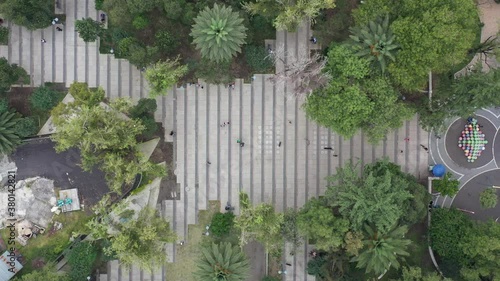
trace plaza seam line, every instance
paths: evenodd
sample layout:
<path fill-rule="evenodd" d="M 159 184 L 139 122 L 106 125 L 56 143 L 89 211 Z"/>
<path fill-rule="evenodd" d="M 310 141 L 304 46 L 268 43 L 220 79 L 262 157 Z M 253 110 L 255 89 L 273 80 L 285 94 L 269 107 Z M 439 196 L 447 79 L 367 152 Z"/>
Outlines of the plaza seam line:
<path fill-rule="evenodd" d="M 221 109 L 220 100 L 220 94 L 221 96 L 220 89 L 220 84 L 218 84 L 217 87 L 217 138 L 217 144 L 220 144 L 220 128 L 219 124 L 221 124 L 220 109 Z M 217 145 L 217 200 L 220 201 L 221 199 L 221 195 L 220 170 L 220 158 L 221 160 L 220 153 L 220 145 Z"/>
<path fill-rule="evenodd" d="M 86 56 L 85 63 L 85 70 L 86 68 L 85 75 L 85 80 L 88 84 L 89 82 L 89 59 L 88 61 L 89 55 L 88 57 L 89 51 L 89 43 L 85 42 L 85 52 Z M 89 0 L 86 0 L 85 18 L 88 18 L 89 16 Z"/>
<path fill-rule="evenodd" d="M 195 164 L 194 162 L 195 170 L 195 199 L 194 197 L 195 203 L 195 223 L 198 224 L 198 217 L 197 215 L 199 210 L 198 205 L 200 185 L 199 180 L 199 171 L 198 167 L 199 159 L 198 155 L 199 153 L 198 145 L 199 135 L 198 137 L 199 131 L 199 124 L 198 126 L 199 118 L 198 113 L 199 109 L 198 92 L 198 88 L 193 85 L 195 93 L 195 130 L 194 134 L 195 138 Z"/>
<path fill-rule="evenodd" d="M 74 74 L 71 82 L 76 81 L 78 81 L 78 75 L 77 68 L 78 64 L 77 59 L 78 58 L 77 51 L 77 39 L 78 35 L 75 29 L 73 29 L 74 37 L 73 43 L 74 43 L 74 66 Z M 73 15 L 75 20 L 78 18 L 77 15 L 78 4 L 77 6 L 75 1 L 74 10 L 74 15 Z"/>
<path fill-rule="evenodd" d="M 239 103 L 239 121 L 240 119 L 239 126 L 239 131 L 240 135 L 242 133 L 243 115 L 243 96 L 244 80 L 240 80 Z M 243 189 L 242 172 L 242 161 L 243 155 L 241 150 L 239 150 L 239 168 L 238 166 L 239 174 L 239 181 L 238 183 L 239 187 L 239 191 L 240 193 Z M 252 147 L 253 142 L 251 140 L 250 143 Z"/>
<path fill-rule="evenodd" d="M 232 186 L 231 188 L 232 182 L 232 169 L 231 165 L 232 157 L 231 153 L 232 151 L 232 141 L 231 143 L 232 134 L 231 136 L 232 130 L 231 126 L 228 126 L 228 130 L 227 131 L 228 135 L 227 137 L 229 145 L 228 146 L 228 151 L 227 155 L 228 159 L 227 184 L 228 184 L 227 189 L 228 187 L 228 202 L 231 202 Z M 228 120 L 230 120 L 232 115 L 231 114 L 232 98 L 233 90 L 232 88 L 228 86 L 227 89 L 228 100 L 227 101 L 227 116 Z M 226 202 L 222 202 L 226 204 L 228 203 Z M 235 83 L 235 81 L 232 82 Z"/>
<path fill-rule="evenodd" d="M 187 148 L 188 129 L 187 120 L 188 114 L 186 114 L 187 110 L 187 87 L 185 87 L 183 92 L 183 96 L 184 102 L 183 101 L 184 109 L 184 136 L 183 140 L 184 152 L 184 158 L 183 181 L 183 185 L 184 203 L 184 221 L 183 225 L 184 229 L 184 239 L 188 238 L 188 209 L 189 201 L 187 187 L 188 189 L 187 178 L 187 165 L 188 161 L 187 156 L 187 151 L 186 146 Z"/>
<path fill-rule="evenodd" d="M 33 31 L 29 31 L 30 37 L 30 73 L 31 79 L 30 83 L 31 87 L 34 87 L 34 75 L 35 77 L 34 70 L 34 55 L 33 48 L 34 50 L 33 41 Z"/>
<path fill-rule="evenodd" d="M 44 71 L 43 71 L 45 63 L 45 54 L 44 56 L 45 50 L 45 44 L 42 44 L 41 49 L 41 55 L 39 59 L 40 59 L 41 67 L 42 70 L 40 74 L 41 74 L 41 85 L 43 85 L 45 80 L 44 80 L 45 78 Z M 41 30 L 41 37 L 44 38 L 44 30 Z M 54 40 L 54 37 L 53 38 Z"/>
<path fill-rule="evenodd" d="M 206 111 L 205 115 L 206 125 L 205 129 L 206 139 L 205 137 L 206 145 L 206 155 L 207 161 L 210 161 L 210 154 L 209 143 L 210 145 L 209 138 L 209 127 L 210 121 L 209 123 L 210 117 L 209 111 L 210 99 L 208 94 L 209 90 L 209 86 L 205 84 L 206 90 L 205 89 L 206 103 Z M 207 208 L 210 206 L 209 204 L 210 184 L 209 172 L 210 173 L 207 166 L 207 171 L 205 175 L 206 179 L 206 195 L 205 193 L 206 198 Z"/>
<path fill-rule="evenodd" d="M 287 162 L 288 160 L 288 131 L 287 112 L 288 114 L 287 105 L 287 88 L 285 84 L 282 88 L 283 118 L 281 123 L 283 127 L 282 138 L 283 142 L 282 157 L 282 161 L 283 165 L 282 169 L 283 179 L 283 212 L 285 212 L 288 207 L 287 196 L 289 191 L 288 188 Z"/>
<path fill-rule="evenodd" d="M 173 104 L 174 102 L 173 110 L 173 114 L 174 118 L 173 119 L 173 126 L 172 130 L 175 132 L 179 131 L 178 130 L 177 125 L 177 118 L 174 117 L 177 116 L 177 107 L 178 103 L 177 92 L 177 87 L 173 86 Z M 176 197 L 172 198 L 173 202 L 172 225 L 172 229 L 176 230 L 177 228 L 176 214 L 177 210 L 176 211 L 177 203 L 177 190 L 179 190 L 179 194 L 180 194 L 180 190 L 179 185 L 175 182 L 176 188 Z M 177 153 L 177 141 L 173 140 L 173 160 L 175 164 L 175 170 L 174 172 L 178 170 Z M 172 261 L 175 262 L 176 258 L 176 247 L 174 244 L 173 249 L 173 254 Z M 172 137 L 175 138 L 175 135 Z M 177 174 L 174 176 L 177 177 Z"/>
<path fill-rule="evenodd" d="M 122 98 L 122 61 L 120 58 L 118 61 L 118 73 L 117 71 L 118 79 L 118 97 L 121 98 Z"/>
<path fill-rule="evenodd" d="M 265 163 L 264 150 L 265 152 L 265 99 L 264 95 L 265 91 L 265 75 L 261 75 L 262 83 L 262 90 L 261 95 L 262 99 L 261 110 L 262 119 L 261 120 L 261 153 L 261 186 L 260 185 L 261 193 L 261 198 L 260 198 L 258 203 L 265 202 L 264 200 L 264 196 L 265 192 L 264 191 L 265 187 L 264 183 L 265 175 L 264 171 Z M 257 202 L 253 202 L 254 206 Z"/>
<path fill-rule="evenodd" d="M 254 116 L 255 112 L 254 97 L 255 93 L 254 86 L 255 81 L 257 78 L 256 76 L 255 78 L 251 83 L 250 93 L 251 97 L 250 108 L 250 141 L 252 145 L 252 149 L 250 149 L 250 192 L 249 196 L 253 202 L 254 198 L 254 194 L 255 184 L 253 179 L 254 167 L 254 161 L 251 160 L 254 159 L 254 152 L 255 148 L 253 144 L 254 144 Z"/>
<path fill-rule="evenodd" d="M 272 180 L 272 203 L 274 207 L 276 204 L 277 189 L 276 184 L 276 152 L 277 146 L 276 129 L 276 87 L 274 83 L 272 83 L 272 96 L 273 94 L 272 103 L 272 119 L 273 117 L 272 126 Z M 268 79 L 270 78 L 266 77 L 267 81 Z"/>

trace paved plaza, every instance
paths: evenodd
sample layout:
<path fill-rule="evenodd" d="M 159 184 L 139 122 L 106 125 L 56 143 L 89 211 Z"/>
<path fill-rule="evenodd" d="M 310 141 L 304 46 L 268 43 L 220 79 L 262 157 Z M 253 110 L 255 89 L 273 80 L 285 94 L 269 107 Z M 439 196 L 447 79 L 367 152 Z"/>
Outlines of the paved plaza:
<path fill-rule="evenodd" d="M 476 161 L 471 163 L 466 161 L 463 150 L 458 147 L 458 138 L 466 123 L 466 119 L 458 118 L 450 121 L 445 135 L 438 139 L 433 135 L 430 141 L 431 145 L 430 148 L 431 162 L 444 164 L 447 168 L 461 183 L 460 190 L 454 198 L 440 196 L 436 197 L 436 204 L 440 206 L 447 207 L 451 206 L 462 209 L 473 218 L 483 220 L 490 218 L 495 219 L 500 217 L 500 204 L 495 208 L 483 210 L 480 206 L 479 201 L 479 193 L 490 186 L 500 186 L 500 138 L 499 134 L 500 126 L 500 108 L 478 110 L 474 115 L 482 127 L 481 130 L 485 135 L 486 140 L 488 141 L 482 154 Z"/>
<path fill-rule="evenodd" d="M 239 211 L 238 195 L 241 190 L 247 192 L 254 204 L 265 202 L 272 203 L 280 211 L 290 208 L 299 208 L 309 199 L 323 194 L 326 188 L 325 177 L 334 174 L 337 168 L 350 161 L 360 161 L 363 165 L 385 157 L 402 166 L 402 170 L 424 180 L 427 176 L 428 154 L 421 145 L 428 146 L 429 135 L 418 126 L 418 116 L 406 122 L 377 146 L 370 145 L 360 132 L 351 139 L 345 139 L 307 119 L 301 108 L 302 102 L 289 97 L 292 85 L 273 85 L 270 81 L 271 74 L 256 74 L 254 80 L 248 83 L 238 79 L 233 89 L 220 85 L 204 85 L 203 90 L 193 85 L 169 90 L 167 96 L 157 98 L 158 106 L 155 118 L 163 123 L 167 134 L 165 139 L 174 143 L 175 166 L 178 188 L 176 196 L 178 200 L 165 200 L 160 204 L 162 212 L 171 222 L 180 240 L 186 240 L 188 225 L 197 223 L 197 212 L 206 209 L 208 200 L 220 200 L 223 208 L 228 201 Z M 90 87 L 102 86 L 108 98 L 129 97 L 135 100 L 147 96 L 148 90 L 143 74 L 125 60 L 115 59 L 111 54 L 99 54 L 98 43 L 84 43 L 74 30 L 74 20 L 84 17 L 97 18 L 93 0 L 80 1 L 63 1 L 62 8 L 67 17 L 63 32 L 56 31 L 54 27 L 33 31 L 10 24 L 11 36 L 8 47 L 0 47 L 0 54 L 25 68 L 32 77 L 32 86 L 38 86 L 45 82 L 60 82 L 68 86 L 75 81 L 88 83 Z M 304 52 L 308 53 L 311 47 L 309 39 L 313 32 L 308 24 L 302 24 L 295 33 L 277 32 L 275 46 L 284 48 L 288 54 L 298 56 Z M 115 261 L 108 264 L 108 274 L 105 280 L 169 280 L 165 267 L 148 274 L 134 267 L 128 271 Z M 315 280 L 306 274 L 307 254 L 314 246 L 306 245 L 292 256 L 286 253 L 284 262 L 293 264 L 287 268 L 286 280 Z M 167 251 L 170 261 L 175 261 L 176 245 L 169 245 Z M 242 148 L 237 142 L 237 138 L 246 144 Z M 175 136 L 170 136 L 169 131 L 176 131 Z M 277 69 L 282 69 L 284 65 L 277 65 Z M 48 43 L 41 43 L 43 37 Z"/>

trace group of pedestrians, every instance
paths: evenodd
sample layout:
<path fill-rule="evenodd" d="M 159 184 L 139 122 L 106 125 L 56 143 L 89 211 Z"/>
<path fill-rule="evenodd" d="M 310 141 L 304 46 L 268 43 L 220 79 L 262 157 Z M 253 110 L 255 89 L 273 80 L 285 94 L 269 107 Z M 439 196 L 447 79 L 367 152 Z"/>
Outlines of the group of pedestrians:
<path fill-rule="evenodd" d="M 54 26 L 58 24 L 64 25 L 62 24 L 64 23 L 59 23 L 59 18 L 55 17 L 57 18 L 54 18 L 51 22 L 53 26 Z M 64 29 L 59 26 L 56 26 L 55 28 L 57 31 L 62 32 L 63 30 Z M 46 43 L 47 42 L 46 39 L 42 38 L 41 41 L 42 43 Z"/>

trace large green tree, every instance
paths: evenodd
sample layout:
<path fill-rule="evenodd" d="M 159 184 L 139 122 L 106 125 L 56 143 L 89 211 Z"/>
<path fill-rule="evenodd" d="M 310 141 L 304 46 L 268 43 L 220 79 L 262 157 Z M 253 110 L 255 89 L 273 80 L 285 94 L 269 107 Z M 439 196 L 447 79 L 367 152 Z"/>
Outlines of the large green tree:
<path fill-rule="evenodd" d="M 408 182 L 400 181 L 394 179 L 389 171 L 385 171 L 385 173 L 377 175 L 370 171 L 366 172 L 359 176 L 356 165 L 350 164 L 342 168 L 338 168 L 336 175 L 328 179 L 330 183 L 325 195 L 325 197 L 331 205 L 338 208 L 343 217 L 349 220 L 354 230 L 361 230 L 366 223 L 375 225 L 378 231 L 384 233 L 397 223 L 403 215 L 403 211 L 400 203 L 413 197 L 408 190 Z"/>
<path fill-rule="evenodd" d="M 391 267 L 398 269 L 400 265 L 398 259 L 405 256 L 408 256 L 407 248 L 410 243 L 411 245 L 411 240 L 403 238 L 408 230 L 407 226 L 401 226 L 390 229 L 384 232 L 379 231 L 371 226 L 365 225 L 365 234 L 364 247 L 360 252 L 360 254 L 352 259 L 352 261 L 357 262 L 357 268 L 365 268 L 367 273 L 372 273 L 377 276 L 382 274 Z"/>
<path fill-rule="evenodd" d="M 320 124 L 330 128 L 341 135 L 347 138 L 351 137 L 360 129 L 364 132 L 372 143 L 376 143 L 380 140 L 390 131 L 402 126 L 404 120 L 410 119 L 414 112 L 402 102 L 399 94 L 393 87 L 387 77 L 373 76 L 369 67 L 370 62 L 366 58 L 358 57 L 350 47 L 342 45 L 333 45 L 328 54 L 328 63 L 325 69 L 332 78 L 331 82 L 324 88 L 319 89 L 309 96 L 304 106 L 307 115 Z"/>
<path fill-rule="evenodd" d="M 396 39 L 389 27 L 389 16 L 387 16 L 383 19 L 379 18 L 375 21 L 371 21 L 367 24 L 363 26 L 357 26 L 350 29 L 352 34 L 350 35 L 351 41 L 350 43 L 356 51 L 356 55 L 366 57 L 369 61 L 373 62 L 379 66 L 382 73 L 384 73 L 389 60 L 390 61 L 395 61 L 395 53 L 399 47 L 397 44 Z"/>
<path fill-rule="evenodd" d="M 24 26 L 31 30 L 44 28 L 50 26 L 52 21 L 55 17 L 54 10 L 54 0 L 4 0 L 0 2 L 0 12 L 5 19 L 9 20 L 18 25 Z"/>
<path fill-rule="evenodd" d="M 426 274 L 422 273 L 422 269 L 418 267 L 403 267 L 402 270 L 402 275 L 400 279 L 394 280 L 392 281 L 452 281 L 451 279 L 442 277 L 437 273 L 430 273 Z"/>
<path fill-rule="evenodd" d="M 3 56 L 0 60 L 0 93 L 4 93 L 8 91 L 12 85 L 20 82 L 23 83 L 29 82 L 29 77 L 26 71 L 21 67 L 16 64 L 10 64 Z"/>
<path fill-rule="evenodd" d="M 213 281 L 217 280 L 232 281 L 245 281 L 249 276 L 250 264 L 248 259 L 238 246 L 232 246 L 229 242 L 224 242 L 219 244 L 212 243 L 214 244 L 202 248 L 202 254 L 198 260 L 197 263 L 198 270 L 194 274 L 197 278 L 197 280 L 204 281 Z"/>
<path fill-rule="evenodd" d="M 241 51 L 241 47 L 245 42 L 247 28 L 243 25 L 243 18 L 239 16 L 237 12 L 232 11 L 231 7 L 215 4 L 213 8 L 206 7 L 196 18 L 190 35 L 193 37 L 193 42 L 200 51 L 203 58 L 218 62 L 230 60 L 234 56 Z"/>
<path fill-rule="evenodd" d="M 474 0 L 429 0 L 425 1 L 415 0 L 399 1 L 394 7 L 399 17 L 392 23 L 391 27 L 401 47 L 396 57 L 396 62 L 389 65 L 389 72 L 396 82 L 406 89 L 412 90 L 421 89 L 427 83 L 429 70 L 435 73 L 442 73 L 447 71 L 453 66 L 460 63 L 466 58 L 468 50 L 473 46 L 478 31 L 480 33 L 478 10 Z"/>
<path fill-rule="evenodd" d="M 165 243 L 175 242 L 177 238 L 175 232 L 171 229 L 168 221 L 161 217 L 157 210 L 147 207 L 141 210 L 137 213 L 130 209 L 126 209 L 125 205 L 121 203 L 110 206 L 109 196 L 105 196 L 93 209 L 96 216 L 89 221 L 86 225 L 90 232 L 90 237 L 94 240 L 107 240 L 109 245 L 104 248 L 104 252 L 109 256 L 117 257 L 122 264 L 129 265 L 136 265 L 143 269 L 150 271 L 155 268 L 164 264 L 167 257 L 164 250 Z"/>
<path fill-rule="evenodd" d="M 80 20 L 76 20 L 75 23 L 75 29 L 79 34 L 80 38 L 82 38 L 84 42 L 95 42 L 99 37 L 99 36 L 103 34 L 104 30 L 102 23 L 95 20 L 91 18 L 83 18 Z"/>
<path fill-rule="evenodd" d="M 188 71 L 188 65 L 179 65 L 179 58 L 173 60 L 169 60 L 161 61 L 157 62 L 146 70 L 146 79 L 149 83 L 151 89 L 149 95 L 154 98 L 160 95 L 166 95 L 168 89 L 176 85 L 180 78 L 182 78 Z"/>
<path fill-rule="evenodd" d="M 61 152 L 73 147 L 79 148 L 81 154 L 83 170 L 90 170 L 97 164 L 105 173 L 106 179 L 111 190 L 120 192 L 123 184 L 131 184 L 138 173 L 146 173 L 157 176 L 165 175 L 164 169 L 142 157 L 137 150 L 137 136 L 143 132 L 144 126 L 137 120 L 130 119 L 121 112 L 100 105 L 93 100 L 94 95 L 85 83 L 75 83 L 70 88 L 70 93 L 74 92 L 76 101 L 72 103 L 58 105 L 52 112 L 57 132 L 51 137 L 56 143 L 56 151 Z M 89 99 L 82 101 L 81 96 Z"/>
<path fill-rule="evenodd" d="M 256 206 L 252 206 L 246 193 L 240 193 L 240 215 L 234 220 L 235 227 L 241 231 L 240 238 L 240 245 L 241 247 L 251 240 L 255 240 L 263 244 L 266 250 L 271 254 L 279 257 L 282 251 L 282 245 L 284 241 L 282 234 L 283 214 L 280 213 L 276 213 L 273 205 L 266 203 L 262 203 Z"/>
<path fill-rule="evenodd" d="M 244 8 L 252 14 L 254 15 L 258 14 L 263 15 L 274 20 L 273 23 L 276 28 L 282 30 L 295 31 L 302 22 L 306 20 L 313 19 L 319 15 L 320 10 L 325 9 L 333 9 L 335 6 L 335 0 L 287 0 L 283 1 L 279 0 L 258 0 L 256 1 L 249 1 L 244 4 Z"/>
<path fill-rule="evenodd" d="M 300 211 L 297 220 L 297 226 L 299 230 L 303 235 L 312 240 L 315 241 L 315 245 L 317 249 L 325 250 L 327 251 L 339 249 L 343 244 L 345 235 L 349 229 L 349 221 L 339 216 L 335 216 L 332 209 L 325 204 L 324 200 L 312 198 L 314 199 L 309 200 Z"/>
<path fill-rule="evenodd" d="M 440 76 L 439 83 L 435 89 L 431 104 L 427 99 L 418 110 L 420 114 L 420 124 L 427 130 L 433 130 L 439 132 L 443 132 L 445 122 L 448 118 L 457 117 L 467 117 L 479 109 L 500 105 L 500 97 L 498 94 L 500 91 L 500 69 L 490 69 L 488 73 L 483 73 L 480 65 L 476 65 L 473 71 L 464 76 L 459 77 L 455 79 L 444 75 Z"/>

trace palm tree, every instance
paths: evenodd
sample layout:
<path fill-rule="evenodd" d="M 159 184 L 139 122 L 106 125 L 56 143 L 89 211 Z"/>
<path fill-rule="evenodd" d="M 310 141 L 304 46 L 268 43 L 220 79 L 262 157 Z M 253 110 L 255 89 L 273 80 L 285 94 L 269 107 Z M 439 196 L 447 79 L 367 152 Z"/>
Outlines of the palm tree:
<path fill-rule="evenodd" d="M 16 125 L 19 120 L 16 113 L 12 112 L 4 112 L 0 114 L 0 153 L 6 154 L 12 152 L 16 146 L 20 143 L 20 139 L 15 130 Z"/>
<path fill-rule="evenodd" d="M 224 242 L 219 244 L 214 243 L 210 246 L 202 248 L 202 254 L 198 261 L 198 271 L 194 273 L 200 281 L 242 281 L 247 279 L 250 267 L 248 259 L 238 246 L 233 247 L 229 242 Z"/>
<path fill-rule="evenodd" d="M 368 60 L 379 64 L 382 73 L 385 73 L 386 61 L 387 58 L 393 61 L 395 61 L 394 53 L 399 47 L 395 40 L 395 35 L 393 35 L 389 27 L 389 18 L 387 15 L 383 21 L 380 17 L 375 21 L 370 21 L 367 25 L 350 28 L 352 35 L 350 35 L 351 41 L 351 45 L 358 51 L 356 55 L 367 58 Z"/>
<path fill-rule="evenodd" d="M 373 272 L 376 276 L 382 274 L 392 266 L 397 269 L 400 265 L 398 261 L 398 257 L 403 256 L 408 256 L 409 254 L 406 250 L 411 241 L 411 240 L 403 238 L 408 229 L 407 226 L 400 226 L 392 229 L 385 233 L 380 233 L 372 227 L 365 225 L 366 238 L 363 242 L 364 246 L 359 255 L 350 260 L 353 262 L 357 262 L 357 268 L 365 268 L 367 273 Z"/>
<path fill-rule="evenodd" d="M 215 5 L 211 10 L 207 6 L 196 18 L 190 35 L 194 38 L 193 42 L 201 52 L 202 57 L 218 62 L 226 61 L 232 58 L 236 53 L 241 52 L 241 47 L 245 42 L 246 35 L 245 32 L 248 29 L 242 24 L 243 20 L 237 13 L 232 11 L 230 7 Z"/>

